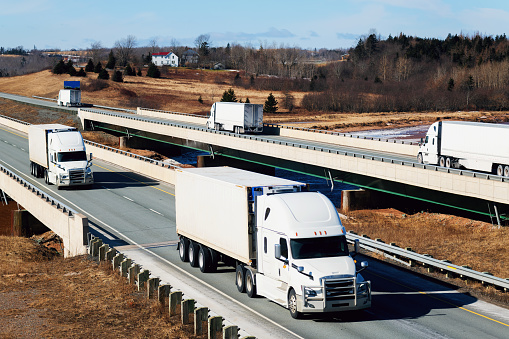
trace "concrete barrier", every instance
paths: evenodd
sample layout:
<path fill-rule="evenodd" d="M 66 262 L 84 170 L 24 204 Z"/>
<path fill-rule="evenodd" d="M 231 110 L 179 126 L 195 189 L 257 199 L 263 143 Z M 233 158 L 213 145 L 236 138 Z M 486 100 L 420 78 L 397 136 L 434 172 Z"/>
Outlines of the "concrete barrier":
<path fill-rule="evenodd" d="M 152 117 L 171 120 L 202 125 L 204 128 L 208 117 L 191 114 L 175 112 L 166 111 L 137 107 L 137 114 L 139 115 Z"/>
<path fill-rule="evenodd" d="M 14 200 L 20 204 L 42 223 L 61 237 L 63 241 L 64 249 L 64 257 L 87 254 L 87 242 L 86 235 L 88 232 L 88 220 L 86 216 L 78 213 L 73 213 L 66 207 L 50 196 L 40 191 L 33 186 L 2 166 L 0 166 L 0 188 Z"/>

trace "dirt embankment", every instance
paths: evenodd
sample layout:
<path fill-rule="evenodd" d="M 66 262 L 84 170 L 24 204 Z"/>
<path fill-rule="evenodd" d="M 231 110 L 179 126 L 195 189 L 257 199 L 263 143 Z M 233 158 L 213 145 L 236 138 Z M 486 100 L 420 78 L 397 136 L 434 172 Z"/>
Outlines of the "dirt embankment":
<path fill-rule="evenodd" d="M 0 338 L 82 338 L 86 337 L 123 338 L 194 338 L 192 325 L 181 326 L 179 316 L 168 317 L 167 307 L 161 307 L 157 301 L 146 299 L 145 292 L 139 292 L 123 278 L 111 271 L 110 265 L 104 264 L 100 265 L 83 257 L 65 258 L 57 256 L 51 251 L 29 239 L 24 238 L 0 236 L 0 309 L 2 313 L 0 320 Z"/>

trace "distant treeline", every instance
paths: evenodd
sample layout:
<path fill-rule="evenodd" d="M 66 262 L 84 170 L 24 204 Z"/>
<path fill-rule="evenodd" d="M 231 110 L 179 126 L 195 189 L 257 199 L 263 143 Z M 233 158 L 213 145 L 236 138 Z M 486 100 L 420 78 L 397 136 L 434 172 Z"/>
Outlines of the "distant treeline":
<path fill-rule="evenodd" d="M 509 110 L 509 43 L 505 34 L 496 37 L 476 35 L 472 37 L 460 35 L 449 35 L 445 40 L 410 37 L 403 34 L 382 40 L 373 34 L 360 40 L 349 52 L 349 61 L 329 63 L 318 69 L 312 80 L 311 89 L 314 93 L 306 95 L 301 106 L 309 110 L 352 112 L 454 110 L 470 109 Z"/>

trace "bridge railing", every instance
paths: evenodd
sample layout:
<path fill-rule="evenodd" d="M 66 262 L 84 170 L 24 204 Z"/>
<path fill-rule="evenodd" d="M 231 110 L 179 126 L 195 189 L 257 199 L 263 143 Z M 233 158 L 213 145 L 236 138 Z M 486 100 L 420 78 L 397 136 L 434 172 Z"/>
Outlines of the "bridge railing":
<path fill-rule="evenodd" d="M 300 142 L 288 142 L 270 138 L 270 136 L 265 136 L 246 134 L 238 134 L 226 131 L 221 131 L 210 129 L 205 127 L 181 124 L 176 122 L 168 121 L 164 119 L 154 119 L 150 120 L 145 117 L 134 115 L 122 116 L 127 119 L 146 122 L 199 131 L 216 134 L 225 135 L 236 138 L 246 139 L 263 142 L 305 149 L 310 150 L 360 158 L 370 160 L 396 164 L 429 170 L 482 179 L 487 180 L 492 180 L 502 182 L 509 182 L 509 178 L 491 174 L 462 169 L 446 168 L 435 165 L 426 164 L 422 164 L 412 161 L 405 161 L 389 157 L 375 156 L 370 155 L 360 152 L 344 151 L 329 147 L 312 145 Z M 81 108 L 81 110 L 93 113 L 118 117 L 118 114 L 91 109 Z"/>
<path fill-rule="evenodd" d="M 453 277 L 467 278 L 500 288 L 507 292 L 509 289 L 509 279 L 505 279 L 494 276 L 490 273 L 486 272 L 479 272 L 472 269 L 467 266 L 460 266 L 453 264 L 447 260 L 439 260 L 434 258 L 429 255 L 416 253 L 408 249 L 404 249 L 392 244 L 387 244 L 381 241 L 373 240 L 366 237 L 360 236 L 350 231 L 346 236 L 348 241 L 353 244 L 358 239 L 360 247 L 369 251 L 381 253 L 388 257 L 393 259 L 408 266 L 415 266 L 416 262 L 424 266 L 438 271 L 445 272 L 448 276 Z"/>

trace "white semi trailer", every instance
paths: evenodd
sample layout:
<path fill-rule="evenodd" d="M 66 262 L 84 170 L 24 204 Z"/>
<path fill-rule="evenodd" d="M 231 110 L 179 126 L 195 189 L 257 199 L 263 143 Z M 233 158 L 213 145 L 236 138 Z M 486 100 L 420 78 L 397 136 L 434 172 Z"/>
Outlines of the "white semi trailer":
<path fill-rule="evenodd" d="M 417 159 L 419 163 L 434 164 L 444 167 L 453 168 L 464 168 L 479 171 L 488 172 L 502 176 L 509 177 L 509 125 L 485 123 L 450 121 L 440 121 L 432 124 L 429 129 L 424 140 L 421 145 L 418 152 Z"/>
<path fill-rule="evenodd" d="M 81 98 L 80 81 L 64 81 L 64 88 L 59 91 L 57 102 L 58 106 L 81 106 Z"/>
<path fill-rule="evenodd" d="M 328 198 L 318 192 L 307 192 L 307 184 L 227 167 L 176 169 L 176 228 L 179 239 L 178 249 L 181 260 L 190 262 L 193 267 L 199 266 L 202 272 L 216 271 L 219 261 L 236 269 L 236 285 L 239 292 L 246 292 L 249 297 L 261 295 L 289 309 L 292 317 L 297 318 L 303 313 L 348 311 L 369 308 L 371 304 L 371 285 L 359 272 L 368 265 L 363 261 L 359 271 L 349 252 L 345 232 L 335 208 Z"/>
<path fill-rule="evenodd" d="M 246 133 L 251 132 L 258 133 L 263 131 L 263 105 L 259 104 L 226 102 L 217 102 L 212 105 L 210 115 L 205 126 L 210 129 L 230 131 L 236 133 Z"/>
<path fill-rule="evenodd" d="M 42 125 L 30 125 L 28 130 L 30 167 L 32 175 L 40 178 L 44 177 L 47 184 L 55 184 L 59 188 L 63 186 L 86 185 L 92 185 L 94 181 L 91 166 L 92 153 L 88 161 L 84 142 L 81 134 L 76 128 L 58 124 L 44 124 Z"/>

